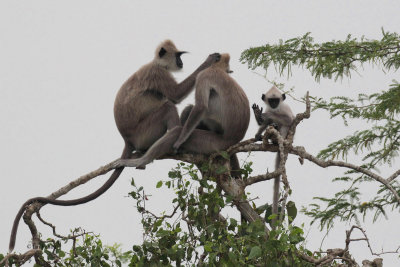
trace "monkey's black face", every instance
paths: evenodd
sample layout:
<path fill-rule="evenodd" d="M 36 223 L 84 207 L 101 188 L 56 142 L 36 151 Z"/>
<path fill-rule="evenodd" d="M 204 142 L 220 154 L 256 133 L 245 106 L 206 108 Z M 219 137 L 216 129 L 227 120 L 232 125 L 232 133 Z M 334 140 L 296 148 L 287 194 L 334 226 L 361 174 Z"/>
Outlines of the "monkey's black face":
<path fill-rule="evenodd" d="M 181 59 L 181 55 L 185 53 L 187 52 L 185 52 L 181 51 L 183 52 L 178 52 L 175 54 L 176 58 L 176 64 L 179 69 L 183 68 L 183 63 Z"/>
<path fill-rule="evenodd" d="M 183 63 L 180 57 L 180 55 L 176 55 L 176 63 L 177 67 L 181 69 L 182 67 L 183 69 Z"/>
<path fill-rule="evenodd" d="M 277 108 L 280 102 L 280 98 L 268 98 L 268 103 L 270 106 L 270 107 L 274 109 L 275 108 Z M 263 94 L 264 98 L 266 97 Z"/>

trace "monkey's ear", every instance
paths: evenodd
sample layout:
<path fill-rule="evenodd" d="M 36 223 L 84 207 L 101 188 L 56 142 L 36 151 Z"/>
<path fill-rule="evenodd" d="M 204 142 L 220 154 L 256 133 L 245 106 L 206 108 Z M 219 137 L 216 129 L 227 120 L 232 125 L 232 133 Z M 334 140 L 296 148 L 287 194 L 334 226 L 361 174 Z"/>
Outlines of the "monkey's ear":
<path fill-rule="evenodd" d="M 286 99 L 286 95 L 284 94 L 282 94 L 282 101 Z"/>
<path fill-rule="evenodd" d="M 167 51 L 162 47 L 159 52 L 160 53 L 158 53 L 160 58 L 164 56 L 165 55 Z"/>

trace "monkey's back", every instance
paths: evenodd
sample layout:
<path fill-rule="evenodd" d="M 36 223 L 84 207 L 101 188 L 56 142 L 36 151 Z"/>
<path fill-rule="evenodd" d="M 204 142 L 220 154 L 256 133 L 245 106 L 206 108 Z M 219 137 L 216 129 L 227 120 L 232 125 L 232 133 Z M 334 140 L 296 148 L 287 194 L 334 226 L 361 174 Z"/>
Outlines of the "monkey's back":
<path fill-rule="evenodd" d="M 197 90 L 204 90 L 206 87 L 210 92 L 210 97 L 208 103 L 208 107 L 207 116 L 219 122 L 224 130 L 224 138 L 228 138 L 238 142 L 243 139 L 248 127 L 250 118 L 250 107 L 248 99 L 245 93 L 238 83 L 227 73 L 219 69 L 210 67 L 199 74 L 196 81 L 196 104 L 202 93 Z"/>
<path fill-rule="evenodd" d="M 168 101 L 162 92 L 164 88 L 169 82 L 174 81 L 172 75 L 166 70 L 150 62 L 149 64 L 145 65 L 132 75 L 121 87 L 116 97 L 114 105 L 114 115 L 117 126 L 122 136 L 129 135 L 130 131 L 134 130 L 138 123 L 151 113 L 160 108 Z"/>

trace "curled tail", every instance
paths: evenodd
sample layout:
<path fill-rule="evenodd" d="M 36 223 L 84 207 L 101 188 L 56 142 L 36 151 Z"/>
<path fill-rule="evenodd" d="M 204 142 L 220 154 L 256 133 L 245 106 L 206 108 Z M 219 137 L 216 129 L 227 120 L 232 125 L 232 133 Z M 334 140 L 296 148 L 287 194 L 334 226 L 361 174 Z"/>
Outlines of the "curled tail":
<path fill-rule="evenodd" d="M 26 201 L 19 210 L 14 220 L 10 238 L 9 247 L 9 252 L 12 252 L 15 246 L 16 238 L 19 222 L 22 216 L 25 211 L 27 206 L 33 203 L 38 202 L 42 204 L 51 204 L 61 206 L 71 206 L 78 205 L 86 203 L 95 199 L 107 191 L 113 184 L 118 178 L 123 171 L 124 167 L 116 168 L 108 180 L 98 189 L 94 192 L 84 197 L 76 199 L 70 200 L 62 200 L 52 199 L 45 197 L 38 197 L 32 198 Z M 125 144 L 125 147 L 121 156 L 121 159 L 125 159 L 129 158 L 133 150 L 128 144 Z"/>

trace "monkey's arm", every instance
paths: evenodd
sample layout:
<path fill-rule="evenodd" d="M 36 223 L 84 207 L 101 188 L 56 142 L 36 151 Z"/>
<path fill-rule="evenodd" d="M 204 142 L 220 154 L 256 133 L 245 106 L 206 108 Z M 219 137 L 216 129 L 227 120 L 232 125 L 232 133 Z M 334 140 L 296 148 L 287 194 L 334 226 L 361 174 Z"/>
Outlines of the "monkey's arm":
<path fill-rule="evenodd" d="M 191 92 L 194 87 L 197 75 L 203 70 L 209 67 L 214 63 L 219 61 L 221 56 L 218 52 L 213 54 L 209 55 L 207 59 L 188 77 L 180 83 L 172 87 L 174 88 L 166 88 L 163 90 L 164 95 L 173 102 L 175 103 L 179 103 L 180 102 Z"/>
<path fill-rule="evenodd" d="M 255 136 L 256 141 L 261 141 L 262 139 L 261 135 L 263 132 L 268 126 L 268 124 L 261 124 L 261 125 L 258 130 Z"/>

